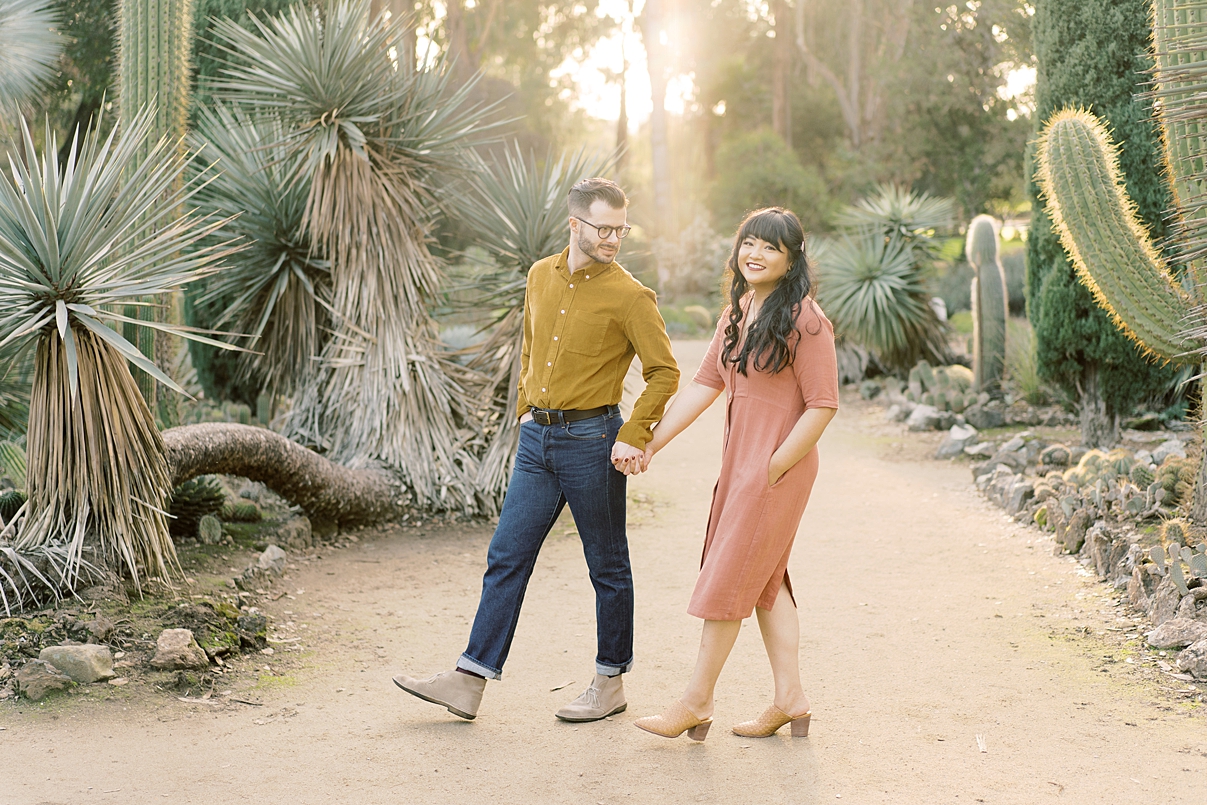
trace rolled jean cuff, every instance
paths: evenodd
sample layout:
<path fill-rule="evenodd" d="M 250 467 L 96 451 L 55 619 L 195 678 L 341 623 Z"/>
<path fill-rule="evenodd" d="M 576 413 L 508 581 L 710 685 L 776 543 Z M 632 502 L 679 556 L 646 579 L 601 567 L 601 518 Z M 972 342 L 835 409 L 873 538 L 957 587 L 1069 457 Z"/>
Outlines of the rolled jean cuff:
<path fill-rule="evenodd" d="M 605 665 L 597 660 L 596 665 L 596 672 L 603 676 L 613 677 L 631 671 L 634 661 L 632 660 L 622 666 Z"/>
<path fill-rule="evenodd" d="M 471 658 L 467 654 L 463 654 L 457 659 L 456 667 L 479 675 L 492 680 L 497 680 L 501 679 L 501 671 L 482 664 Z"/>

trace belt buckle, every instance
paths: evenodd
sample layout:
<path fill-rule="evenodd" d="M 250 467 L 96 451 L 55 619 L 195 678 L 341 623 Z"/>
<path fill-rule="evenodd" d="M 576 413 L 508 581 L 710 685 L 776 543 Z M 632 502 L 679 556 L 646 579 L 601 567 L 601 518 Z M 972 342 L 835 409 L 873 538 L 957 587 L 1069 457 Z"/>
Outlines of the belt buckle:
<path fill-rule="evenodd" d="M 533 409 L 532 412 L 534 421 L 539 424 L 548 426 L 553 424 L 553 420 L 548 411 L 540 409 Z"/>

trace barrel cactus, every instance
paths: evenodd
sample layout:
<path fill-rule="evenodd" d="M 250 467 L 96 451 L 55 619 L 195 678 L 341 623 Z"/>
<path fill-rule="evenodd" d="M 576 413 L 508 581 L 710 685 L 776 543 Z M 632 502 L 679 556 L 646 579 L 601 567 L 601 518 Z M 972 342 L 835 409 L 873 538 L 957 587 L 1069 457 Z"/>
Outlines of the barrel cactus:
<path fill-rule="evenodd" d="M 1207 300 L 1203 293 L 1207 255 L 1201 245 L 1207 238 L 1207 209 L 1201 204 L 1207 143 L 1200 121 L 1207 115 L 1207 95 L 1199 91 L 1207 65 L 1207 11 L 1198 0 L 1154 0 L 1154 93 L 1164 149 L 1165 169 L 1170 178 L 1175 202 L 1167 217 L 1175 222 L 1175 246 L 1181 254 L 1175 263 L 1165 257 L 1137 216 L 1134 202 L 1127 194 L 1114 143 L 1106 127 L 1090 111 L 1063 109 L 1048 121 L 1037 143 L 1038 179 L 1047 210 L 1081 280 L 1119 328 L 1156 360 L 1179 365 L 1201 365 L 1207 352 Z M 1207 526 L 1207 462 L 1202 462 L 1195 482 L 1191 518 L 1198 524 Z"/>
<path fill-rule="evenodd" d="M 196 535 L 199 523 L 203 516 L 216 514 L 222 511 L 225 500 L 225 494 L 215 475 L 197 477 L 178 486 L 173 490 L 169 505 L 169 513 L 173 519 L 169 523 L 169 532 L 175 537 L 191 537 Z"/>
<path fill-rule="evenodd" d="M 1005 363 L 1006 326 L 1008 302 L 1004 269 L 1001 263 L 997 221 L 989 215 L 977 215 L 968 226 L 966 245 L 966 256 L 975 273 L 971 288 L 973 323 L 973 356 L 974 388 L 978 391 L 996 392 L 999 388 Z"/>

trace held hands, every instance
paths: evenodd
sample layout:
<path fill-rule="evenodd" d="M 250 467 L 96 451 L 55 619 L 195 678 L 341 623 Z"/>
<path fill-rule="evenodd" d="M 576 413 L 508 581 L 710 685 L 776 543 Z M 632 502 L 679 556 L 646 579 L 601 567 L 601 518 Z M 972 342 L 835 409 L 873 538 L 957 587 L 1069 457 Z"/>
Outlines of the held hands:
<path fill-rule="evenodd" d="M 613 448 L 611 459 L 616 470 L 622 472 L 626 475 L 637 475 L 647 469 L 650 455 L 652 457 L 652 451 L 640 449 L 623 442 L 616 441 Z"/>

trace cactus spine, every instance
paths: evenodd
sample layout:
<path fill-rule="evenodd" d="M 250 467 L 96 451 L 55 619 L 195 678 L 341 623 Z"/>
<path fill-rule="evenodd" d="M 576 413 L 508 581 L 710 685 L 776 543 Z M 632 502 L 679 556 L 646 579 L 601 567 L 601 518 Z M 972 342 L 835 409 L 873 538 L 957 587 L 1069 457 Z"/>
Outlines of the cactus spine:
<path fill-rule="evenodd" d="M 1116 324 L 1151 356 L 1177 364 L 1200 363 L 1206 353 L 1202 261 L 1207 230 L 1207 208 L 1203 204 L 1207 133 L 1200 122 L 1207 113 L 1207 98 L 1200 90 L 1206 53 L 1207 10 L 1199 0 L 1153 0 L 1156 99 L 1166 167 L 1174 191 L 1175 205 L 1170 212 L 1181 253 L 1182 276 L 1177 278 L 1136 216 L 1134 203 L 1127 195 L 1118 163 L 1116 147 L 1102 123 L 1087 111 L 1066 109 L 1051 117 L 1037 144 L 1038 177 L 1045 203 L 1061 240 L 1082 281 Z M 1200 462 L 1191 515 L 1193 522 L 1207 526 L 1207 463 Z"/>
<path fill-rule="evenodd" d="M 143 107 L 154 106 L 154 124 L 142 147 L 143 158 L 161 137 L 179 143 L 186 133 L 190 99 L 191 64 L 190 59 L 193 36 L 194 0 L 119 0 L 119 55 L 118 84 L 119 123 L 127 126 Z M 174 344 L 148 327 L 134 328 L 125 335 L 167 372 L 175 358 Z M 135 370 L 135 376 L 147 404 L 165 426 L 176 425 L 175 398 L 157 394 L 156 383 L 148 374 Z M 178 320 L 179 300 L 147 298 L 141 301 L 156 307 L 131 307 L 126 314 L 146 320 Z"/>
<path fill-rule="evenodd" d="M 972 309 L 974 326 L 973 339 L 973 352 L 974 390 L 994 392 L 999 389 L 1005 361 L 1006 324 L 1008 305 L 1005 275 L 1000 256 L 997 221 L 987 215 L 977 215 L 969 225 L 966 244 L 966 255 L 975 272 L 971 289 Z"/>

